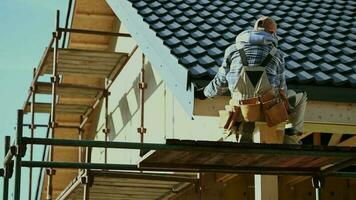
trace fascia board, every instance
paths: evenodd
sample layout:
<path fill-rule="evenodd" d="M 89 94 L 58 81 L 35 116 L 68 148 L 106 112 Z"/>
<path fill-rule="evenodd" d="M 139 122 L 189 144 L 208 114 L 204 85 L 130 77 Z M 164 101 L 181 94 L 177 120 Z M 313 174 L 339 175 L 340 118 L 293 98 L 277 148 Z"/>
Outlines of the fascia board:
<path fill-rule="evenodd" d="M 158 71 L 170 90 L 171 90 L 173 94 L 178 100 L 188 115 L 192 117 L 194 104 L 194 93 L 192 85 L 188 80 L 188 70 L 178 63 L 177 58 L 172 55 L 169 48 L 163 44 L 163 41 L 157 37 L 155 32 L 149 28 L 149 25 L 142 20 L 142 18 L 131 5 L 129 1 L 123 0 L 107 0 L 107 2 L 116 15 L 125 26 L 133 38 L 135 39 L 143 53 L 147 56 L 153 67 Z"/>

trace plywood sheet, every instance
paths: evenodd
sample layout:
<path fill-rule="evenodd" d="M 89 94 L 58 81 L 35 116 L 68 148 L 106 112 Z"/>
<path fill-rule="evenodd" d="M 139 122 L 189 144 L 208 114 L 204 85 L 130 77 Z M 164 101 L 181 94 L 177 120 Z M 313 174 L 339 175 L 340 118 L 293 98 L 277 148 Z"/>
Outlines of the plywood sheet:
<path fill-rule="evenodd" d="M 129 199 L 140 199 L 151 200 L 161 199 L 173 193 L 178 193 L 185 187 L 192 183 L 196 183 L 198 180 L 196 175 L 185 175 L 163 174 L 152 173 L 130 172 L 106 171 L 92 171 L 93 180 L 92 187 L 90 187 L 90 198 L 93 199 L 120 200 Z M 79 179 L 77 178 L 61 194 L 59 199 L 65 199 L 70 200 L 83 199 L 83 185 L 79 183 Z M 66 193 L 67 191 L 71 192 Z"/>
<path fill-rule="evenodd" d="M 86 75 L 90 75 L 96 77 L 105 78 L 110 76 L 112 71 L 116 68 L 121 68 L 120 64 L 123 64 L 127 56 L 128 55 L 125 53 L 107 52 L 87 50 L 69 49 L 58 49 L 58 69 L 58 74 L 62 75 L 81 74 Z M 50 51 L 49 55 L 44 62 L 44 66 L 42 68 L 41 74 L 52 74 L 53 66 L 53 51 Z"/>
<path fill-rule="evenodd" d="M 265 174 L 286 174 L 290 173 L 295 174 L 310 174 L 318 172 L 324 167 L 333 165 L 356 157 L 356 148 L 340 148 L 324 146 L 309 146 L 269 144 L 241 144 L 226 142 L 191 141 L 167 140 L 167 148 L 163 150 L 157 150 L 149 152 L 142 160 L 139 164 L 139 167 L 146 170 L 153 169 L 180 171 L 202 171 L 225 172 Z"/>

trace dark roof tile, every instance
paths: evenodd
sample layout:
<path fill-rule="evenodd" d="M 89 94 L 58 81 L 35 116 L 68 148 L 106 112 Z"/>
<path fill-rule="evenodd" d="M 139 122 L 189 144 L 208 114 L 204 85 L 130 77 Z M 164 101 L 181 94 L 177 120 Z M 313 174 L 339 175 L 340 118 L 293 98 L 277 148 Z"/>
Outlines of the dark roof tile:
<path fill-rule="evenodd" d="M 331 63 L 335 62 L 339 59 L 334 56 L 330 54 L 325 54 L 323 57 L 325 61 L 325 62 L 330 63 Z"/>
<path fill-rule="evenodd" d="M 336 39 L 332 39 L 331 41 L 330 39 L 330 42 L 333 46 L 338 47 L 343 46 L 344 43 L 341 41 Z"/>
<path fill-rule="evenodd" d="M 144 20 L 145 21 L 149 23 L 154 23 L 158 21 L 159 19 L 160 18 L 155 15 L 153 13 L 152 15 L 145 17 Z"/>
<path fill-rule="evenodd" d="M 174 33 L 174 35 L 178 38 L 184 38 L 189 35 L 189 33 L 183 29 L 180 29 L 180 30 Z"/>
<path fill-rule="evenodd" d="M 207 51 L 206 50 L 199 46 L 196 46 L 192 48 L 191 47 L 190 51 L 192 55 L 198 56 L 203 54 Z"/>
<path fill-rule="evenodd" d="M 206 38 L 204 39 L 199 41 L 199 43 L 202 47 L 207 48 L 212 47 L 210 46 L 214 44 L 215 43 L 210 40 L 211 39 Z"/>
<path fill-rule="evenodd" d="M 309 55 L 307 56 L 309 61 L 314 62 L 318 62 L 322 60 L 322 59 L 323 58 L 318 55 L 314 53 L 309 53 L 311 54 L 307 54 Z"/>
<path fill-rule="evenodd" d="M 299 68 L 302 66 L 300 64 L 292 60 L 291 60 L 287 62 L 286 61 L 286 65 L 287 69 L 291 70 L 295 71 L 294 70 Z"/>
<path fill-rule="evenodd" d="M 352 58 L 348 56 L 344 55 L 343 55 L 341 56 L 340 57 L 340 61 L 345 64 L 349 64 L 356 61 L 355 60 L 355 59 Z"/>
<path fill-rule="evenodd" d="M 163 30 L 165 31 L 161 31 L 157 34 L 160 38 L 165 39 L 166 39 L 172 36 L 173 32 L 167 29 Z"/>
<path fill-rule="evenodd" d="M 299 62 L 304 59 L 305 59 L 305 56 L 302 54 L 298 52 L 295 52 L 291 54 L 292 59 L 298 62 Z"/>
<path fill-rule="evenodd" d="M 322 63 L 320 66 L 321 71 L 326 72 L 330 72 L 336 69 L 335 68 L 335 67 L 327 63 Z"/>
<path fill-rule="evenodd" d="M 344 73 L 342 74 L 348 73 L 353 71 L 352 68 L 345 65 L 341 63 L 340 63 L 336 65 L 336 70 L 340 73 Z"/>
<path fill-rule="evenodd" d="M 201 10 L 203 11 L 198 12 L 198 15 L 203 18 L 208 18 L 211 14 L 212 13 L 205 10 Z"/>
<path fill-rule="evenodd" d="M 352 87 L 356 87 L 356 74 L 354 73 L 350 74 L 349 73 L 348 78 L 350 83 Z"/>
<path fill-rule="evenodd" d="M 176 18 L 176 21 L 179 23 L 183 24 L 191 20 L 185 16 L 178 16 L 180 17 Z"/>
<path fill-rule="evenodd" d="M 199 26 L 198 25 L 198 29 L 204 32 L 210 31 L 212 28 L 213 27 L 208 24 L 203 24 Z"/>
<path fill-rule="evenodd" d="M 283 43 L 278 46 L 283 50 L 283 51 L 288 52 L 294 49 L 294 46 L 291 45 L 287 43 L 283 42 Z"/>
<path fill-rule="evenodd" d="M 295 44 L 298 40 L 298 39 L 292 36 L 287 36 L 289 37 L 284 38 L 285 41 L 290 44 Z"/>
<path fill-rule="evenodd" d="M 218 39 L 220 40 L 216 41 L 216 43 L 215 43 L 217 47 L 224 49 L 230 44 L 230 43 L 223 39 Z"/>
<path fill-rule="evenodd" d="M 185 46 L 190 48 L 197 44 L 197 41 L 190 37 L 187 38 L 182 41 Z"/>
<path fill-rule="evenodd" d="M 331 46 L 327 48 L 327 51 L 331 54 L 337 54 L 341 52 L 341 50 L 340 49 L 333 46 Z"/>
<path fill-rule="evenodd" d="M 311 31 L 307 30 L 309 31 L 305 31 L 304 34 L 305 36 L 311 38 L 317 36 L 317 34 L 315 32 Z"/>
<path fill-rule="evenodd" d="M 307 46 L 302 44 L 298 44 L 296 47 L 296 49 L 300 52 L 304 52 L 309 50 L 310 48 Z"/>
<path fill-rule="evenodd" d="M 221 34 L 218 33 L 214 31 L 211 31 L 207 33 L 206 36 L 213 41 L 222 36 L 221 35 Z"/>
<path fill-rule="evenodd" d="M 347 55 L 351 56 L 355 54 L 356 52 L 356 50 L 354 49 L 352 49 L 348 47 L 344 47 L 343 49 L 342 47 L 342 52 Z"/>
<path fill-rule="evenodd" d="M 286 69 L 285 72 L 286 80 L 289 82 L 295 80 L 297 80 L 297 76 L 293 73 Z"/>
<path fill-rule="evenodd" d="M 321 45 L 319 46 L 323 46 L 329 43 L 327 40 L 320 38 L 319 38 L 315 40 L 316 44 Z"/>
<path fill-rule="evenodd" d="M 181 28 L 181 25 L 175 22 L 174 22 L 170 24 L 169 23 L 168 27 L 170 30 L 175 31 Z M 164 28 L 164 24 L 160 22 L 158 23 L 161 23 Z"/>
<path fill-rule="evenodd" d="M 332 81 L 331 77 L 324 73 L 320 71 L 316 71 L 318 72 L 314 72 L 313 75 L 317 84 L 322 85 L 323 85 Z"/>
<path fill-rule="evenodd" d="M 172 49 L 172 53 L 177 56 L 179 56 L 186 55 L 189 51 L 185 46 L 181 45 L 180 45 L 177 47 Z"/>
<path fill-rule="evenodd" d="M 212 48 L 207 51 L 209 56 L 213 58 L 219 57 L 223 56 L 224 53 L 220 48 L 214 47 Z"/>
<path fill-rule="evenodd" d="M 195 31 L 191 33 L 191 36 L 195 39 L 200 39 L 206 36 L 205 35 L 205 34 L 199 30 L 195 30 Z"/>
<path fill-rule="evenodd" d="M 172 48 L 178 46 L 181 42 L 179 39 L 173 36 L 174 37 L 171 37 L 168 39 L 164 41 L 164 44 Z"/>
<path fill-rule="evenodd" d="M 311 48 L 313 52 L 317 53 L 318 54 L 322 53 L 326 51 L 326 49 L 318 45 L 313 45 Z"/>
<path fill-rule="evenodd" d="M 299 71 L 295 73 L 297 77 L 299 82 L 302 83 L 309 83 L 313 81 L 314 79 L 314 77 L 312 75 L 305 71 Z"/>
<path fill-rule="evenodd" d="M 336 72 L 329 75 L 331 76 L 333 85 L 338 86 L 346 84 L 348 82 L 348 78 L 347 78 L 339 73 Z"/>
<path fill-rule="evenodd" d="M 305 62 L 302 64 L 302 65 L 304 69 L 308 71 L 312 71 L 318 69 L 318 66 L 313 63 L 309 61 Z"/>
<path fill-rule="evenodd" d="M 217 73 L 219 69 L 219 67 L 215 66 L 207 68 L 208 73 L 210 77 L 214 77 Z"/>
<path fill-rule="evenodd" d="M 165 24 L 161 23 L 163 22 L 157 22 L 159 23 L 155 23 L 149 27 L 151 27 L 151 28 L 157 31 L 159 31 L 165 28 Z"/>
<path fill-rule="evenodd" d="M 193 66 L 188 68 L 188 70 L 191 76 L 192 75 L 194 77 L 201 77 L 208 73 L 208 71 L 203 67 L 199 65 L 195 65 Z"/>
<path fill-rule="evenodd" d="M 192 23 L 187 23 L 189 24 L 185 24 L 183 27 L 184 29 L 190 32 L 195 30 L 197 27 L 197 26 Z"/>
<path fill-rule="evenodd" d="M 215 60 L 210 57 L 211 56 L 206 55 L 204 56 L 198 59 L 200 60 L 198 60 L 199 64 L 201 64 L 203 66 L 212 66 L 214 64 Z"/>
<path fill-rule="evenodd" d="M 197 62 L 196 58 L 188 54 L 189 55 L 187 55 L 183 57 L 179 58 L 178 62 L 181 64 L 191 66 L 197 63 Z"/>

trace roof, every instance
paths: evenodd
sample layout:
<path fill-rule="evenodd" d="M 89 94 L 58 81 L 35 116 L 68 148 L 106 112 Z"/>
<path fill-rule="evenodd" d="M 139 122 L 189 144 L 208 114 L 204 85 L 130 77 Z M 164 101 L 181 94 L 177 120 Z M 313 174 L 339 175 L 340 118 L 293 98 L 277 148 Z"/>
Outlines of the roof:
<path fill-rule="evenodd" d="M 190 79 L 197 82 L 212 79 L 221 64 L 225 48 L 234 42 L 236 35 L 242 31 L 251 28 L 255 20 L 262 15 L 272 16 L 278 23 L 278 35 L 282 38 L 279 46 L 286 56 L 286 77 L 288 83 L 293 83 L 311 85 L 324 85 L 342 87 L 356 87 L 356 63 L 355 59 L 356 53 L 355 49 L 356 41 L 356 24 L 354 16 L 356 5 L 355 1 L 329 0 L 298 1 L 260 0 L 256 1 L 248 0 L 240 1 L 236 0 L 225 2 L 221 0 L 210 1 L 206 0 L 161 0 L 157 1 L 149 0 L 129 0 L 132 6 L 149 26 L 170 50 L 172 55 L 177 59 L 180 64 L 189 70 Z"/>

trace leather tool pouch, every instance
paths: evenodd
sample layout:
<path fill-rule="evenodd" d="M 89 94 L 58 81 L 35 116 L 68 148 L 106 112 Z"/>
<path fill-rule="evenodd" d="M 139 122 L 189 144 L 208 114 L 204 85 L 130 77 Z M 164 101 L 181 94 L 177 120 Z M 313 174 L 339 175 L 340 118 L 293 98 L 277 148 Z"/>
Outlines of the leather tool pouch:
<path fill-rule="evenodd" d="M 279 89 L 279 95 L 282 100 L 286 110 L 289 115 L 291 112 L 290 106 L 288 100 L 287 96 L 284 91 L 285 90 Z"/>
<path fill-rule="evenodd" d="M 265 120 L 266 121 L 268 126 L 271 127 L 288 120 L 288 114 L 286 108 L 285 110 L 285 106 L 284 101 L 278 98 L 276 98 L 269 101 L 263 103 L 263 109 Z"/>
<path fill-rule="evenodd" d="M 257 121 L 261 120 L 261 105 L 258 97 L 254 97 L 256 98 L 251 98 L 243 100 L 240 100 L 239 104 L 240 102 L 241 111 L 244 121 L 250 122 Z"/>

